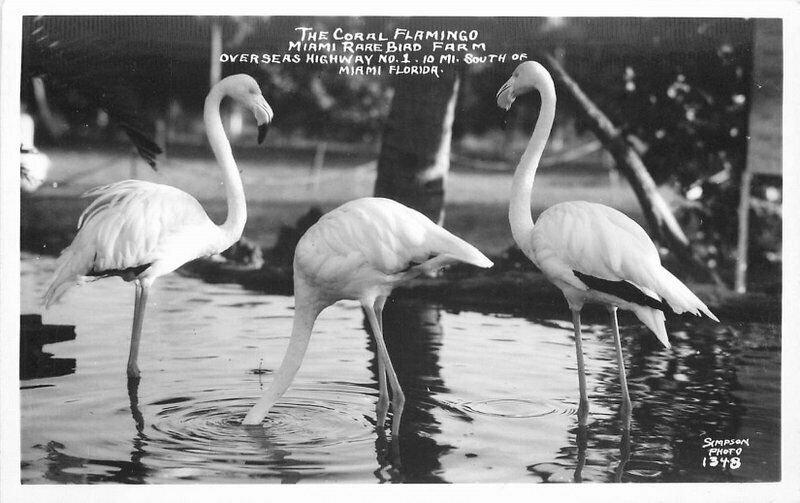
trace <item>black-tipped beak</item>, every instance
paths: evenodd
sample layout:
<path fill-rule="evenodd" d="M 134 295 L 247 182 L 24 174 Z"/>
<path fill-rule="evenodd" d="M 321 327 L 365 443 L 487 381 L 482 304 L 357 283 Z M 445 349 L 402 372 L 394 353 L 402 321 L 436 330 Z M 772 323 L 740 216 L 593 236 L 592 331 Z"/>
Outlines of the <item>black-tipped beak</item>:
<path fill-rule="evenodd" d="M 263 96 L 259 94 L 256 98 L 256 101 L 252 109 L 258 126 L 258 143 L 261 144 L 266 136 L 270 124 L 273 118 L 273 112 L 269 105 Z"/>
<path fill-rule="evenodd" d="M 258 126 L 258 144 L 261 144 L 266 136 L 269 128 L 269 124 L 265 123 Z"/>
<path fill-rule="evenodd" d="M 506 81 L 497 93 L 496 98 L 498 107 L 506 111 L 508 111 L 515 100 L 515 96 L 514 91 L 512 85 L 513 77 Z"/>

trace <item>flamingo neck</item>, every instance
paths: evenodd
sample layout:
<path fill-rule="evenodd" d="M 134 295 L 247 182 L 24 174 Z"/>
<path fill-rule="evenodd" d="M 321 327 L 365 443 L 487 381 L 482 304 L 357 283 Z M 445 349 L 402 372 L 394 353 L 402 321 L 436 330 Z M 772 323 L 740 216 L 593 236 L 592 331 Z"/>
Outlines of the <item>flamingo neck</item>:
<path fill-rule="evenodd" d="M 551 131 L 556 109 L 556 96 L 553 82 L 548 76 L 535 84 L 541 95 L 541 109 L 534 130 L 527 146 L 516 168 L 513 179 L 509 210 L 509 219 L 513 236 L 518 245 L 525 251 L 529 244 L 529 236 L 534 226 L 531 210 L 532 189 L 537 169 Z"/>
<path fill-rule="evenodd" d="M 221 251 L 227 248 L 238 240 L 243 232 L 247 216 L 245 195 L 239 171 L 232 153 L 231 147 L 225 132 L 220 114 L 220 107 L 225 91 L 219 86 L 214 86 L 206 98 L 204 109 L 204 119 L 206 131 L 209 142 L 222 173 L 223 183 L 225 189 L 228 210 L 226 220 L 219 228 L 223 233 L 225 242 Z"/>
<path fill-rule="evenodd" d="M 259 424 L 267 414 L 271 408 L 284 394 L 296 376 L 305 355 L 316 318 L 327 305 L 309 293 L 310 289 L 299 283 L 296 277 L 295 282 L 295 311 L 292 332 L 287 349 L 280 366 L 275 374 L 272 384 L 248 413 L 242 423 L 246 425 Z"/>

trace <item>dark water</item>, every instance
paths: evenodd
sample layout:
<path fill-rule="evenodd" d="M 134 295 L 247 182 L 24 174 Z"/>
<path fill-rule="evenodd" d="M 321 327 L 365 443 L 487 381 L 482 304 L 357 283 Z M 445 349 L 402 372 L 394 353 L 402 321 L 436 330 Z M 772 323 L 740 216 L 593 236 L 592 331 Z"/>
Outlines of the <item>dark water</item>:
<path fill-rule="evenodd" d="M 254 293 L 232 285 L 215 285 L 174 274 L 161 279 L 149 302 L 140 355 L 142 378 L 138 388 L 126 386 L 125 370 L 134 292 L 132 286 L 114 278 L 75 288 L 63 302 L 43 314 L 44 325 L 74 325 L 74 339 L 47 345 L 26 367 L 21 384 L 21 474 L 23 483 L 342 482 L 533 482 L 774 481 L 780 478 L 780 327 L 757 323 L 717 324 L 689 319 L 669 323 L 674 348 L 666 350 L 633 319 L 622 317 L 622 336 L 633 408 L 630 435 L 623 435 L 619 413 L 620 394 L 612 337 L 604 323 L 583 326 L 591 410 L 587 427 L 578 427 L 576 362 L 570 320 L 554 320 L 468 311 L 456 312 L 420 302 L 389 303 L 385 316 L 387 342 L 407 398 L 399 439 L 392 443 L 375 431 L 376 369 L 373 344 L 358 304 L 342 302 L 326 310 L 319 320 L 304 364 L 291 388 L 260 427 L 241 427 L 239 421 L 271 380 L 271 372 L 280 362 L 291 327 L 293 298 Z M 21 313 L 42 313 L 37 301 L 54 266 L 53 258 L 23 255 Z M 739 454 L 712 468 L 705 438 L 748 441 Z"/>

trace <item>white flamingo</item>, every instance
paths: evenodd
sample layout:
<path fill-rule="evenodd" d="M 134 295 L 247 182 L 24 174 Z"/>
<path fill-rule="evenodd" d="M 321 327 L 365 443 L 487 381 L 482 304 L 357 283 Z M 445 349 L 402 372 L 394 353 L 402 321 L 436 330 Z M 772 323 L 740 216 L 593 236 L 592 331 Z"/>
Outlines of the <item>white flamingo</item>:
<path fill-rule="evenodd" d="M 572 312 L 579 376 L 580 401 L 578 410 L 581 421 L 585 420 L 588 408 L 581 337 L 580 313 L 584 303 L 598 303 L 608 307 L 614 336 L 623 398 L 622 415 L 630 418 L 631 404 L 627 387 L 616 313 L 618 308 L 632 311 L 657 337 L 666 348 L 670 347 L 664 321 L 664 311 L 669 309 L 677 313 L 690 312 L 698 316 L 702 313 L 718 322 L 714 314 L 683 284 L 661 265 L 658 251 L 644 230 L 625 214 L 604 205 L 582 201 L 559 203 L 542 212 L 534 226 L 531 211 L 531 195 L 535 174 L 552 126 L 555 114 L 556 96 L 552 78 L 540 63 L 529 61 L 519 65 L 497 94 L 497 105 L 508 111 L 517 96 L 535 90 L 541 94 L 541 109 L 531 138 L 514 173 L 509 210 L 509 220 L 514 239 L 524 253 L 564 295 Z"/>
<path fill-rule="evenodd" d="M 367 197 L 351 201 L 326 214 L 305 233 L 298 243 L 294 257 L 294 280 L 295 312 L 291 337 L 285 355 L 270 387 L 243 419 L 243 424 L 259 424 L 274 404 L 288 389 L 302 362 L 316 318 L 328 306 L 341 299 L 358 300 L 364 308 L 377 345 L 379 396 L 377 407 L 377 428 L 383 427 L 389 404 L 387 378 L 392 390 L 391 402 L 393 407 L 392 434 L 397 438 L 405 399 L 384 343 L 382 325 L 382 309 L 393 288 L 422 274 L 428 274 L 450 264 L 462 262 L 485 268 L 493 263 L 474 247 L 445 230 L 417 211 L 389 199 Z"/>
<path fill-rule="evenodd" d="M 251 76 L 240 74 L 224 78 L 211 89 L 205 101 L 204 120 L 208 139 L 221 170 L 227 198 L 228 212 L 225 222 L 219 227 L 212 221 L 194 197 L 174 187 L 137 180 L 127 180 L 96 188 L 85 193 L 84 197 L 97 196 L 79 218 L 77 235 L 60 256 L 50 285 L 43 299 L 47 308 L 77 283 L 109 276 L 120 276 L 124 281 L 135 281 L 136 290 L 132 333 L 127 370 L 128 378 L 138 378 L 140 374 L 137 361 L 142 326 L 148 293 L 155 280 L 194 259 L 224 251 L 241 237 L 247 216 L 243 184 L 220 118 L 220 103 L 226 95 L 250 109 L 255 116 L 259 129 L 258 142 L 262 142 L 274 114 Z"/>
<path fill-rule="evenodd" d="M 35 132 L 35 126 L 33 118 L 26 112 L 22 112 L 20 119 L 20 136 L 21 140 L 20 149 L 20 159 L 21 171 L 20 184 L 22 192 L 31 193 L 38 189 L 45 181 L 51 164 L 48 156 L 37 149 L 34 144 Z"/>

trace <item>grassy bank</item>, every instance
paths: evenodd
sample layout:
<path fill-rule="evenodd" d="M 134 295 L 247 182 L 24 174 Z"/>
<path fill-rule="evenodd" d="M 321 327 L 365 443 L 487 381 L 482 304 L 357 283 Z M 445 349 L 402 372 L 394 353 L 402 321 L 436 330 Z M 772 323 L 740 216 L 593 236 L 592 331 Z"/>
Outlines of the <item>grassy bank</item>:
<path fill-rule="evenodd" d="M 82 193 L 93 187 L 132 177 L 175 186 L 195 196 L 214 220 L 220 222 L 224 220 L 226 208 L 218 167 L 206 148 L 173 152 L 160 161 L 158 171 L 152 170 L 127 150 L 49 150 L 52 166 L 47 183 L 23 201 L 23 229 L 29 231 L 23 238 L 23 248 L 36 252 L 55 253 L 73 236 L 76 219 L 89 202 L 78 198 Z M 259 150 L 249 149 L 237 156 L 248 201 L 248 221 L 244 235 L 266 247 L 273 246 L 281 226 L 291 225 L 313 205 L 326 211 L 354 198 L 372 195 L 376 171 L 376 160 L 364 153 L 329 152 L 321 169 L 314 169 L 314 151 L 265 148 Z M 489 254 L 501 253 L 513 243 L 507 223 L 506 208 L 511 182 L 511 165 L 506 171 L 467 169 L 456 164 L 448 176 L 445 227 L 468 240 Z M 578 199 L 601 202 L 616 207 L 641 222 L 641 212 L 633 193 L 624 181 L 615 182 L 603 168 L 589 169 L 577 165 L 543 169 L 537 179 L 534 213 L 560 201 Z"/>

